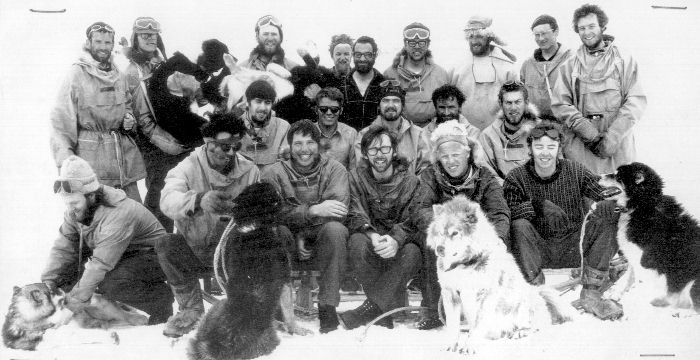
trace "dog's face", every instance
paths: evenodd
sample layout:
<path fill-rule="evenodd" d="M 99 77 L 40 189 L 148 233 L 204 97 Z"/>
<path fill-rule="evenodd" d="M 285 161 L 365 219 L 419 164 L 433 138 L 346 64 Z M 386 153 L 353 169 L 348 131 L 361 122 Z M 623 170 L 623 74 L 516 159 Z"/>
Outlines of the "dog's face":
<path fill-rule="evenodd" d="M 478 204 L 473 202 L 463 196 L 459 196 L 442 205 L 433 205 L 434 218 L 429 227 L 427 241 L 429 247 L 434 250 L 438 259 L 438 271 L 449 271 L 458 267 L 475 266 L 486 259 L 493 245 L 493 236 L 484 236 L 490 227 Z"/>
<path fill-rule="evenodd" d="M 272 184 L 268 182 L 263 182 L 250 185 L 243 190 L 234 201 L 233 216 L 237 223 L 244 224 L 253 221 L 259 221 L 261 220 L 273 222 L 275 217 L 282 210 L 283 204 L 282 197 Z"/>
<path fill-rule="evenodd" d="M 15 285 L 12 298 L 12 306 L 19 317 L 28 322 L 38 321 L 49 317 L 55 313 L 57 309 L 63 307 L 64 298 L 63 294 L 52 296 L 48 288 L 42 283 L 36 283 L 18 287 Z"/>
<path fill-rule="evenodd" d="M 636 198 L 638 202 L 644 198 L 653 198 L 662 194 L 663 182 L 656 172 L 648 166 L 641 163 L 636 162 L 626 165 L 622 165 L 618 167 L 615 173 L 603 175 L 598 183 L 604 187 L 621 189 L 621 193 L 608 198 L 616 201 L 619 206 L 626 207 L 629 201 Z"/>

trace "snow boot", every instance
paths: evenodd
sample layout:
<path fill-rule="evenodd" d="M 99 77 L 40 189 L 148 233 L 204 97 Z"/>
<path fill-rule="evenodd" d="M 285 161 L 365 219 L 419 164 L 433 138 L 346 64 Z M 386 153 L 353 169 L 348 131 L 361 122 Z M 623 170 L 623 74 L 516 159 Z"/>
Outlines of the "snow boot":
<path fill-rule="evenodd" d="M 339 316 L 342 323 L 345 329 L 350 330 L 367 324 L 377 317 L 383 314 L 383 311 L 375 303 L 368 299 L 366 299 L 360 306 L 352 310 L 346 311 Z M 391 317 L 386 317 L 375 324 L 389 328 L 393 328 L 393 322 Z"/>
<path fill-rule="evenodd" d="M 416 329 L 421 330 L 429 330 L 441 327 L 445 324 L 440 320 L 439 315 L 437 310 L 429 309 L 431 310 L 423 310 L 421 317 L 414 325 Z"/>
<path fill-rule="evenodd" d="M 590 313 L 603 320 L 615 320 L 620 318 L 624 315 L 622 305 L 611 299 L 604 299 L 602 295 L 612 284 L 609 278 L 609 272 L 599 271 L 591 267 L 585 266 L 582 273 L 581 281 L 583 288 L 580 295 L 580 299 L 571 303 L 577 309 Z"/>
<path fill-rule="evenodd" d="M 199 286 L 199 282 L 196 280 L 188 284 L 181 286 L 171 286 L 176 300 L 179 306 L 178 313 L 170 317 L 167 322 L 163 331 L 163 335 L 176 338 L 186 334 L 195 328 L 197 324 L 204 314 L 204 308 L 201 290 Z"/>
<path fill-rule="evenodd" d="M 339 322 L 335 307 L 330 305 L 324 305 L 318 304 L 318 315 L 320 323 L 320 327 L 319 332 L 323 334 L 336 330 L 338 328 Z"/>

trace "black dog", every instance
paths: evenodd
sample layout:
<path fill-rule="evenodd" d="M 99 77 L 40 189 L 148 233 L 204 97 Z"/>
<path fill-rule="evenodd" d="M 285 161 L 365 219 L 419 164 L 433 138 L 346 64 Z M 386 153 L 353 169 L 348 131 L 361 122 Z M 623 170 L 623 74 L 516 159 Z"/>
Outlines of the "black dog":
<path fill-rule="evenodd" d="M 233 214 L 236 224 L 228 235 L 224 248 L 226 262 L 222 265 L 227 276 L 226 287 L 227 298 L 215 304 L 204 317 L 188 350 L 189 359 L 249 359 L 269 354 L 276 348 L 279 342 L 273 322 L 276 311 L 279 307 L 284 285 L 290 281 L 290 264 L 286 246 L 275 225 L 282 203 L 282 198 L 270 183 L 259 183 L 248 186 L 236 199 Z"/>
<path fill-rule="evenodd" d="M 619 187 L 623 192 L 614 198 L 621 210 L 617 239 L 620 248 L 628 259 L 632 268 L 628 273 L 632 273 L 626 285 L 620 278 L 620 286 L 627 286 L 620 291 L 620 295 L 629 288 L 634 280 L 634 274 L 644 270 L 653 270 L 666 279 L 666 294 L 651 301 L 654 306 L 671 306 L 685 308 L 693 306 L 700 313 L 700 227 L 695 219 L 685 211 L 675 198 L 663 194 L 663 181 L 655 171 L 645 164 L 636 162 L 631 164 L 619 166 L 615 174 L 605 175 L 601 180 L 601 185 Z"/>

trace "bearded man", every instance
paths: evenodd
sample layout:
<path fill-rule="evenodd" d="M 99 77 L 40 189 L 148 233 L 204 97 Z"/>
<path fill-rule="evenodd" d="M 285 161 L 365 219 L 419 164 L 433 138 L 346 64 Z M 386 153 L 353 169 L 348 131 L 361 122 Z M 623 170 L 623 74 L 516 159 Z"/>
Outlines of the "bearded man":
<path fill-rule="evenodd" d="M 299 65 L 285 57 L 285 52 L 281 45 L 283 38 L 282 24 L 274 15 L 266 15 L 257 20 L 255 28 L 256 40 L 258 44 L 252 51 L 249 58 L 241 63 L 241 66 L 262 71 L 265 71 L 268 64 L 272 62 L 278 64 L 288 70 L 290 70 Z"/>

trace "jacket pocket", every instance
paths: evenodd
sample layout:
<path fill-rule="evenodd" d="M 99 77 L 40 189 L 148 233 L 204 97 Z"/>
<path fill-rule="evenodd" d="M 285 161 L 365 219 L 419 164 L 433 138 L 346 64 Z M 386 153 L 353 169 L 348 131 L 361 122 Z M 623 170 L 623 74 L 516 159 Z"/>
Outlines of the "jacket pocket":
<path fill-rule="evenodd" d="M 101 182 L 109 182 L 118 181 L 120 177 L 119 167 L 117 163 L 117 157 L 114 139 L 106 138 L 100 134 L 93 138 L 79 138 L 76 154 L 88 162 L 95 171 L 97 176 Z"/>
<path fill-rule="evenodd" d="M 614 75 L 605 80 L 593 83 L 585 83 L 581 88 L 581 92 L 585 97 L 584 111 L 586 111 L 586 115 L 607 112 L 615 112 L 620 108 L 622 99 L 619 80 Z"/>

